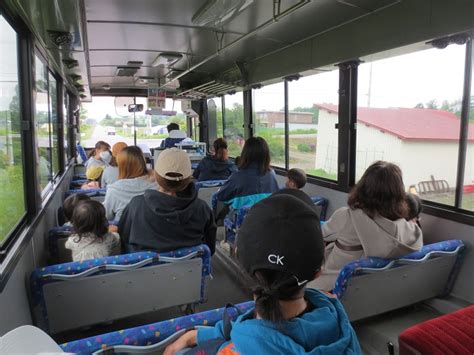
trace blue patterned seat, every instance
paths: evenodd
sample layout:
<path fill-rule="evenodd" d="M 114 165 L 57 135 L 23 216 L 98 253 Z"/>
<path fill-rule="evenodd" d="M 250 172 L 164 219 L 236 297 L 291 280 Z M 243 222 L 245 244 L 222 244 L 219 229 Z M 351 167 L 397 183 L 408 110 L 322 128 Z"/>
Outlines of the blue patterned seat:
<path fill-rule="evenodd" d="M 82 161 L 82 163 L 84 163 L 88 160 L 87 155 L 84 148 L 79 144 L 76 145 L 76 150 L 78 154 L 78 155 Z"/>
<path fill-rule="evenodd" d="M 373 257 L 358 260 L 345 265 L 339 273 L 333 292 L 342 302 L 351 321 L 362 319 L 403 307 L 435 297 L 449 295 L 462 261 L 464 246 L 462 240 L 448 240 L 432 244 L 425 245 L 420 251 L 396 258 L 388 259 Z M 370 306 L 374 304 L 378 307 Z"/>
<path fill-rule="evenodd" d="M 219 187 L 223 185 L 224 185 L 227 180 L 209 180 L 205 181 L 197 181 L 195 184 L 197 189 L 204 188 L 208 188 Z"/>
<path fill-rule="evenodd" d="M 73 178 L 70 183 L 70 190 L 79 189 L 80 189 L 81 186 L 89 181 L 87 178 L 79 178 L 75 179 Z"/>
<path fill-rule="evenodd" d="M 251 206 L 243 206 L 227 216 L 224 220 L 225 234 L 225 239 L 229 244 L 234 245 L 235 241 L 236 233 L 241 226 Z M 328 203 L 328 201 L 326 198 L 319 196 L 312 196 L 311 199 L 314 202 L 315 206 L 321 206 L 320 220 L 324 221 L 325 220 Z"/>
<path fill-rule="evenodd" d="M 99 350 L 112 350 L 113 347 L 118 345 L 141 346 L 145 346 L 158 343 L 168 338 L 177 332 L 184 329 L 189 329 L 196 326 L 212 326 L 223 318 L 224 307 L 191 315 L 141 326 L 113 332 L 78 340 L 60 345 L 62 349 L 66 352 L 78 354 L 89 354 Z M 241 314 L 246 312 L 254 307 L 254 302 L 250 301 L 236 305 Z M 230 308 L 228 312 L 234 320 L 238 315 L 235 309 Z"/>
<path fill-rule="evenodd" d="M 80 193 L 86 194 L 87 195 L 91 197 L 100 196 L 105 196 L 106 192 L 106 189 L 72 189 L 74 190 L 69 190 L 65 192 L 65 198 L 73 194 Z"/>
<path fill-rule="evenodd" d="M 119 255 L 87 260 L 80 262 L 72 262 L 48 266 L 34 270 L 30 277 L 30 287 L 33 307 L 35 315 L 38 317 L 37 322 L 40 327 L 44 329 L 49 329 L 49 323 L 46 302 L 44 291 L 44 287 L 49 284 L 59 282 L 68 282 L 68 275 L 83 275 L 83 278 L 106 274 L 123 272 L 128 270 L 118 270 L 120 265 L 132 265 L 138 268 L 144 268 L 168 263 L 172 261 L 166 258 L 180 258 L 188 256 L 195 253 L 194 258 L 202 258 L 201 287 L 201 302 L 204 301 L 205 293 L 205 280 L 207 276 L 211 275 L 211 254 L 207 245 L 200 245 L 199 246 L 184 248 L 164 253 L 158 253 L 150 251 Z"/>

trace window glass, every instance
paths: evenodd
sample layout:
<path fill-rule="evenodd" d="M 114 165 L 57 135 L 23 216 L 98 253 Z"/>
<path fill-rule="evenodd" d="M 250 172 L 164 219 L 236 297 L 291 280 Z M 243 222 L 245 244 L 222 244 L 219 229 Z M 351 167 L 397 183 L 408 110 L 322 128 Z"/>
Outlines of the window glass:
<path fill-rule="evenodd" d="M 149 110 L 147 104 L 147 98 L 143 97 L 135 97 L 136 104 L 143 105 L 143 111 L 135 113 L 135 130 L 134 127 L 134 113 L 128 111 L 128 106 L 134 103 L 134 97 L 101 97 L 97 96 L 92 98 L 92 102 L 84 102 L 81 107 L 80 114 L 80 134 L 82 144 L 86 147 L 93 147 L 97 141 L 102 140 L 112 145 L 120 140 L 130 145 L 134 145 L 134 129 L 136 132 L 137 144 L 143 144 L 151 148 L 159 147 L 162 140 L 168 136 L 166 127 L 170 122 L 178 123 L 181 130 L 186 131 L 186 116 L 181 110 L 179 102 L 167 98 L 165 108 L 161 112 L 154 110 Z"/>
<path fill-rule="evenodd" d="M 35 116 L 37 139 L 39 158 L 39 166 L 40 184 L 42 191 L 53 177 L 51 172 L 52 166 L 50 132 L 51 127 L 49 117 L 48 84 L 48 73 L 46 65 L 36 56 L 35 59 L 35 87 L 36 91 L 35 104 Z"/>
<path fill-rule="evenodd" d="M 467 210 L 474 211 L 474 63 L 472 64 L 473 69 L 471 82 L 470 105 L 469 118 L 468 139 L 466 155 L 464 183 L 461 207 Z M 474 61 L 474 45 L 472 52 L 472 57 L 473 63 Z"/>
<path fill-rule="evenodd" d="M 223 126 L 222 107 L 222 98 L 220 97 L 215 97 L 212 99 L 216 107 L 216 135 L 219 139 L 219 137 L 223 137 Z"/>
<path fill-rule="evenodd" d="M 58 135 L 58 109 L 57 102 L 58 104 L 57 95 L 57 84 L 56 80 L 53 75 L 49 74 L 49 102 L 50 122 L 49 127 L 51 134 L 52 161 L 52 177 L 59 173 L 60 168 L 59 163 L 59 158 Z"/>
<path fill-rule="evenodd" d="M 63 93 L 63 108 L 62 106 L 63 114 L 63 133 L 64 157 L 66 165 L 69 160 L 70 156 L 68 141 L 68 134 L 69 120 L 68 113 L 69 101 L 69 96 L 66 90 L 64 88 Z"/>
<path fill-rule="evenodd" d="M 338 132 L 335 126 L 338 121 L 338 97 L 339 73 L 337 69 L 332 71 L 303 77 L 296 81 L 288 82 L 289 104 L 289 168 L 300 168 L 309 174 L 337 181 L 338 157 Z"/>
<path fill-rule="evenodd" d="M 285 168 L 285 123 L 284 100 L 284 82 L 269 85 L 252 91 L 252 99 L 254 130 L 254 135 L 262 137 L 268 142 L 271 155 L 271 164 L 275 166 Z"/>
<path fill-rule="evenodd" d="M 402 170 L 406 189 L 417 192 L 424 199 L 454 206 L 460 126 L 460 110 L 464 77 L 465 45 L 451 45 L 444 49 L 430 49 L 372 62 L 367 62 L 359 66 L 357 145 L 356 158 L 356 179 L 359 179 L 369 165 L 377 160 L 384 160 L 398 164 Z"/>
<path fill-rule="evenodd" d="M 224 99 L 225 101 L 224 130 L 224 136 L 228 143 L 229 155 L 233 157 L 239 156 L 245 141 L 244 134 L 244 127 L 243 92 L 237 92 L 236 94 L 230 95 L 225 95 Z"/>
<path fill-rule="evenodd" d="M 2 245 L 8 236 L 25 214 L 23 174 L 21 143 L 19 88 L 17 48 L 17 35 L 4 18 L 0 16 L 0 245 Z"/>

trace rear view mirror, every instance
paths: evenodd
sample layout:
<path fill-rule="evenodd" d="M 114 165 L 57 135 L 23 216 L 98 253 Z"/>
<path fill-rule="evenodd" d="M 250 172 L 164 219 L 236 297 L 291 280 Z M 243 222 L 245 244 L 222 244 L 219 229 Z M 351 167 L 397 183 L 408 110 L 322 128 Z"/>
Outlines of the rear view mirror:
<path fill-rule="evenodd" d="M 144 105 L 142 104 L 129 104 L 128 107 L 128 112 L 142 112 L 144 108 Z"/>

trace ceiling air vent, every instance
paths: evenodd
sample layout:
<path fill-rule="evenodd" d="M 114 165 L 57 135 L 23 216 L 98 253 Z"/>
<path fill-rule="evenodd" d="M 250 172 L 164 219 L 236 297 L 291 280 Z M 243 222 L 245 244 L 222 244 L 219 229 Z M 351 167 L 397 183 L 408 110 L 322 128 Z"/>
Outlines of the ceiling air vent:
<path fill-rule="evenodd" d="M 137 72 L 140 68 L 139 66 L 119 66 L 117 67 L 116 76 L 125 77 L 133 77 Z"/>
<path fill-rule="evenodd" d="M 59 31 L 48 30 L 47 32 L 50 38 L 54 45 L 58 47 L 63 47 L 71 45 L 73 41 L 73 37 L 72 33 L 69 32 Z"/>

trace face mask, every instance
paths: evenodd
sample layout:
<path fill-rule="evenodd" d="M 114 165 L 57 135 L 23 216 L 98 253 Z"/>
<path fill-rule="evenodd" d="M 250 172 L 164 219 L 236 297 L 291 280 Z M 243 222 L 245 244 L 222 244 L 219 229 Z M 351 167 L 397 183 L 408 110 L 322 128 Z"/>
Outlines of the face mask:
<path fill-rule="evenodd" d="M 111 155 L 109 151 L 104 151 L 100 153 L 100 158 L 104 161 L 108 163 L 111 159 Z"/>

